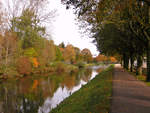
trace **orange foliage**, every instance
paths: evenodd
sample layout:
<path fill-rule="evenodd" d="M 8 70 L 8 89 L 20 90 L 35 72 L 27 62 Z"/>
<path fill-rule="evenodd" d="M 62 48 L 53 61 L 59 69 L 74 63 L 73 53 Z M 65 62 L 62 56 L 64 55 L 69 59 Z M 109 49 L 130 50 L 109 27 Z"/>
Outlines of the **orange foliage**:
<path fill-rule="evenodd" d="M 34 80 L 32 88 L 32 90 L 37 88 L 38 84 L 39 84 L 38 80 Z"/>
<path fill-rule="evenodd" d="M 95 58 L 97 62 L 103 61 L 107 61 L 109 59 L 105 56 L 100 54 Z"/>
<path fill-rule="evenodd" d="M 110 57 L 110 61 L 113 62 L 117 62 L 116 58 L 114 57 Z"/>
<path fill-rule="evenodd" d="M 38 63 L 37 58 L 32 58 L 33 65 L 34 67 L 38 67 L 39 65 L 39 61 Z"/>
<path fill-rule="evenodd" d="M 111 56 L 112 57 L 108 57 L 104 55 L 100 54 L 94 59 L 98 62 L 99 62 L 103 61 L 101 62 L 108 61 L 109 61 L 113 63 L 117 62 L 116 58 Z"/>

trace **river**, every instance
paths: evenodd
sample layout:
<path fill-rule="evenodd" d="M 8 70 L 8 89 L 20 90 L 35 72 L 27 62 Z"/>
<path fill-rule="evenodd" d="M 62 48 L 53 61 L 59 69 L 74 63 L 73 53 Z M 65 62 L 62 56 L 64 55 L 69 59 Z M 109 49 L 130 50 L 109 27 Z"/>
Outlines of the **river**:
<path fill-rule="evenodd" d="M 54 108 L 61 102 L 66 98 L 73 94 L 75 91 L 79 90 L 82 86 L 86 84 L 91 80 L 101 71 L 108 66 L 94 66 L 86 69 L 82 69 L 78 72 L 65 73 L 41 75 L 27 76 L 23 78 L 16 80 L 12 80 L 2 81 L 0 87 L 0 113 L 48 113 L 50 112 L 52 108 Z"/>

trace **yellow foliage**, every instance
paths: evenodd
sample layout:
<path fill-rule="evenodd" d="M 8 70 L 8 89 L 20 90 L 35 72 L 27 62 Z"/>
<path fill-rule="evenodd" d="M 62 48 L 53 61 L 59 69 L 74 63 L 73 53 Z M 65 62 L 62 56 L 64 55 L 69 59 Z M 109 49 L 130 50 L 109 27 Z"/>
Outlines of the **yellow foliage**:
<path fill-rule="evenodd" d="M 96 60 L 97 62 L 102 61 L 107 61 L 108 59 L 109 58 L 103 55 L 99 54 L 96 58 Z"/>

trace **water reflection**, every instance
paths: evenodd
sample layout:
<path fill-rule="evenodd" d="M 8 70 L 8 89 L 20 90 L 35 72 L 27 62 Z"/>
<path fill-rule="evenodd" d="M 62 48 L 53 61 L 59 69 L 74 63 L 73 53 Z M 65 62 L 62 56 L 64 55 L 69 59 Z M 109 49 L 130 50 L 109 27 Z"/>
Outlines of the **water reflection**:
<path fill-rule="evenodd" d="M 49 113 L 51 109 L 55 107 L 62 101 L 73 93 L 79 89 L 84 85 L 90 80 L 94 78 L 97 74 L 96 70 L 100 68 L 94 69 L 96 68 L 89 68 L 87 69 L 83 69 L 78 72 L 64 73 L 57 75 L 52 75 L 45 77 L 44 76 L 36 77 L 28 76 L 19 80 L 9 81 L 1 83 L 0 88 L 0 113 Z"/>

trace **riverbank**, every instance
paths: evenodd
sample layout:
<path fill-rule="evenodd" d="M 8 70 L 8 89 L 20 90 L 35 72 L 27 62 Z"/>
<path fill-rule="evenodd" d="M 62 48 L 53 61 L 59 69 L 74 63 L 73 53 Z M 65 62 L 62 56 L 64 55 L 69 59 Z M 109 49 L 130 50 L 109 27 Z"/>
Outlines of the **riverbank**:
<path fill-rule="evenodd" d="M 68 98 L 66 99 L 54 109 L 49 113 L 108 113 L 110 106 L 110 99 L 112 92 L 112 82 L 113 66 L 110 66 L 110 67 L 106 69 L 100 73 L 90 82 L 86 85 L 82 87 L 79 91 L 76 92 Z"/>
<path fill-rule="evenodd" d="M 73 64 L 68 64 L 64 62 L 59 62 L 60 61 L 56 62 L 52 62 L 48 65 L 44 66 L 39 66 L 35 68 L 30 69 L 30 72 L 29 70 L 24 68 L 20 68 L 19 72 L 16 68 L 12 67 L 14 68 L 8 68 L 8 69 L 5 73 L 5 75 L 3 71 L 4 70 L 0 70 L 0 80 L 7 79 L 21 78 L 26 76 L 30 76 L 45 75 L 54 75 L 60 73 L 67 73 L 78 72 L 81 68 L 85 68 L 96 65 L 97 64 L 92 63 L 88 64 L 81 63 Z"/>

